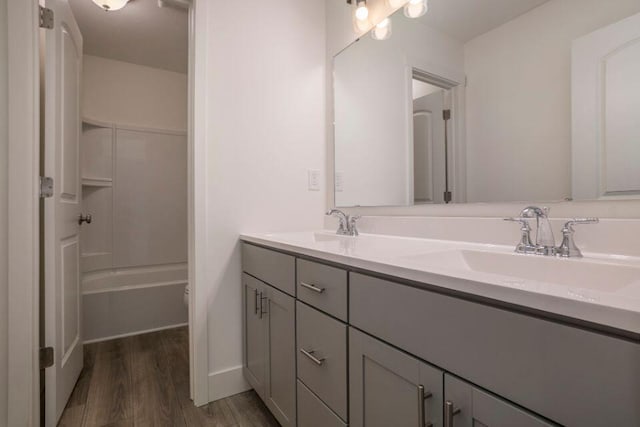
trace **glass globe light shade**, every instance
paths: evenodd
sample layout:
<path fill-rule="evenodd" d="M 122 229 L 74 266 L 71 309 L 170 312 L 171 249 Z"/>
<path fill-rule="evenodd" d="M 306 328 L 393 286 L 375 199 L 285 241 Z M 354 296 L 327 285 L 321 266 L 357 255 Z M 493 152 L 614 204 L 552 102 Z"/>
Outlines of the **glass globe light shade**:
<path fill-rule="evenodd" d="M 427 0 L 410 0 L 404 7 L 404 13 L 406 17 L 413 18 L 417 18 L 425 15 L 428 10 Z"/>
<path fill-rule="evenodd" d="M 386 40 L 390 38 L 392 34 L 392 22 L 390 18 L 386 18 L 375 26 L 371 32 L 371 37 L 375 40 Z"/>
<path fill-rule="evenodd" d="M 129 0 L 92 0 L 96 5 L 106 11 L 115 11 L 124 8 L 127 4 Z"/>

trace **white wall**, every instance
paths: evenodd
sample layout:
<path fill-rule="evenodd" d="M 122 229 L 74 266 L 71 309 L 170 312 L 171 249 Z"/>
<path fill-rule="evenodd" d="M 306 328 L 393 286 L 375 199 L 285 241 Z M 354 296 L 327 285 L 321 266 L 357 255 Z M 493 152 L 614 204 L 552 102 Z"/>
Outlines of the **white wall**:
<path fill-rule="evenodd" d="M 204 229 L 196 230 L 196 236 L 206 236 L 206 242 L 196 241 L 196 247 L 206 247 L 206 256 L 200 258 L 205 264 L 196 265 L 196 309 L 206 302 L 208 314 L 208 336 L 209 396 L 211 400 L 240 391 L 243 387 L 242 371 L 241 264 L 239 234 L 246 231 L 269 230 L 298 230 L 322 227 L 325 202 L 325 191 L 307 192 L 307 169 L 325 170 L 324 84 L 325 74 L 325 39 L 324 2 L 315 0 L 283 0 L 260 2 L 210 0 L 195 2 L 199 22 L 205 21 L 210 31 L 195 31 L 196 77 L 195 121 L 196 203 L 206 198 L 205 212 L 199 217 L 204 219 Z M 199 187 L 199 177 L 204 177 L 205 187 Z M 196 324 L 196 340 L 201 332 Z M 207 164 L 200 163 L 203 154 Z M 199 199 L 200 189 L 206 194 Z"/>
<path fill-rule="evenodd" d="M 160 129 L 187 130 L 187 75 L 138 65 L 94 56 L 85 55 L 83 63 L 83 116 L 106 122 Z"/>
<path fill-rule="evenodd" d="M 465 67 L 468 79 L 466 105 L 467 121 L 467 194 L 469 202 L 517 200 L 560 200 L 571 196 L 571 46 L 572 40 L 640 11 L 640 3 L 636 0 L 620 0 L 604 2 L 600 0 L 553 0 L 465 44 Z M 527 161 L 513 161 L 525 157 Z"/>
<path fill-rule="evenodd" d="M 7 228 L 8 224 L 7 213 L 8 202 L 7 197 L 7 148 L 8 144 L 7 137 L 7 30 L 7 5 L 6 1 L 0 1 L 0 8 L 0 425 L 4 425 L 7 421 L 7 369 L 8 365 L 7 354 L 8 346 L 7 327 L 8 319 L 7 294 L 8 288 L 7 265 Z"/>

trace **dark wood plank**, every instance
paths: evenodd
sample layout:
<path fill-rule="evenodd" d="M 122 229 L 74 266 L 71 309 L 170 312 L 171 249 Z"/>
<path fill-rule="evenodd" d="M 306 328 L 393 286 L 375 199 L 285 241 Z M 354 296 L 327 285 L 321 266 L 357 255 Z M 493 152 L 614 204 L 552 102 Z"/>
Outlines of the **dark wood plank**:
<path fill-rule="evenodd" d="M 136 426 L 155 426 L 159 427 L 166 426 L 185 427 L 184 417 L 170 377 L 171 367 L 162 346 L 162 332 L 133 336 L 131 347 L 131 367 L 133 387 L 134 417 Z"/>
<path fill-rule="evenodd" d="M 226 398 L 238 422 L 238 427 L 279 427 L 280 425 L 263 403 L 254 390 Z"/>
<path fill-rule="evenodd" d="M 251 391 L 210 403 L 202 407 L 195 407 L 190 397 L 188 329 L 183 327 L 174 329 L 104 342 L 85 346 L 85 367 L 61 419 L 60 426 L 79 427 L 159 427 L 164 426 L 197 427 L 274 427 L 279 425 L 255 392 Z"/>
<path fill-rule="evenodd" d="M 84 425 L 90 427 L 104 426 L 116 423 L 127 423 L 133 419 L 132 382 L 130 362 L 130 356 L 131 338 L 126 338 L 98 343 L 87 400 Z"/>
<path fill-rule="evenodd" d="M 64 411 L 58 424 L 58 427 L 78 427 L 82 426 L 84 416 L 85 412 L 85 405 L 76 405 L 71 407 L 67 406 Z"/>
<path fill-rule="evenodd" d="M 235 427 L 237 423 L 228 404 L 223 401 L 218 401 L 200 408 L 196 407 L 190 398 L 190 388 L 188 342 L 188 327 L 163 331 L 162 338 L 163 349 L 170 367 L 170 376 L 187 425 L 197 427 Z"/>
<path fill-rule="evenodd" d="M 95 363 L 96 349 L 97 351 L 98 344 L 86 344 L 83 349 L 84 355 L 84 364 L 83 369 L 67 404 L 67 408 L 73 408 L 79 405 L 86 406 L 89 389 L 93 372 L 93 367 Z"/>

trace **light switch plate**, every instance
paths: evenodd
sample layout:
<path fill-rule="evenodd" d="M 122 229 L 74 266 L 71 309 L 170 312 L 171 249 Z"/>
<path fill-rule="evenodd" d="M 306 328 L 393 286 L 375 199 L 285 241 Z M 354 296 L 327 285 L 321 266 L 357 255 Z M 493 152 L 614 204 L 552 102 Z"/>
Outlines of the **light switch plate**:
<path fill-rule="evenodd" d="M 338 192 L 342 192 L 343 190 L 344 184 L 344 180 L 343 173 L 341 172 L 336 172 L 335 175 L 335 191 Z"/>
<path fill-rule="evenodd" d="M 311 191 L 319 191 L 320 189 L 320 171 L 318 170 L 308 170 L 308 190 Z"/>

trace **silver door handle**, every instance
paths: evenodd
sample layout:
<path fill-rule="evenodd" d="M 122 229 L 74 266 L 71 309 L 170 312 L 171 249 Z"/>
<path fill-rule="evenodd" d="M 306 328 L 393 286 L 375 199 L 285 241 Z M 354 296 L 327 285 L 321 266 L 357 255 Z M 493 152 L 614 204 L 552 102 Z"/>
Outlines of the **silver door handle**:
<path fill-rule="evenodd" d="M 317 293 L 323 293 L 325 290 L 325 288 L 321 288 L 316 286 L 312 284 L 309 284 L 304 282 L 300 282 L 300 286 L 304 287 Z"/>
<path fill-rule="evenodd" d="M 88 224 L 91 224 L 92 220 L 92 215 L 90 214 L 85 215 L 81 214 L 78 217 L 78 224 L 81 225 L 85 222 Z"/>
<path fill-rule="evenodd" d="M 449 401 L 445 401 L 444 406 L 444 427 L 454 427 L 453 420 L 455 415 L 461 412 L 460 408 L 455 408 L 453 402 Z"/>
<path fill-rule="evenodd" d="M 267 314 L 267 311 L 264 311 L 264 301 L 268 299 L 268 297 L 263 296 L 262 291 L 260 294 L 260 310 L 259 314 L 260 314 L 259 318 L 262 319 L 263 317 L 263 315 Z"/>
<path fill-rule="evenodd" d="M 304 348 L 300 348 L 300 352 L 311 360 L 317 365 L 319 366 L 323 365 L 325 358 L 318 358 L 314 356 L 315 351 L 314 350 L 310 351 L 305 350 Z"/>
<path fill-rule="evenodd" d="M 419 427 L 433 427 L 433 423 L 426 421 L 426 417 L 425 400 L 430 398 L 433 396 L 431 392 L 425 391 L 425 387 L 422 385 L 418 385 L 418 393 L 419 415 L 419 421 L 418 423 Z"/>

